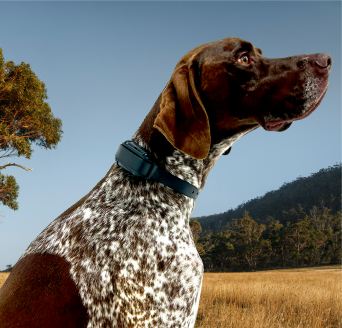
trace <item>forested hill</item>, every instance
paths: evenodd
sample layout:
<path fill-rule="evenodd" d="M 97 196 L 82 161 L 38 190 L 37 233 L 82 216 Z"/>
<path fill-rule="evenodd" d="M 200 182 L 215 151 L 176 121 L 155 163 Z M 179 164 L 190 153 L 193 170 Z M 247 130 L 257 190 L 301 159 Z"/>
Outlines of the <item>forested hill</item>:
<path fill-rule="evenodd" d="M 337 163 L 333 167 L 329 167 L 312 174 L 308 177 L 298 177 L 295 181 L 284 183 L 278 190 L 267 192 L 264 196 L 255 198 L 245 203 L 243 203 L 236 208 L 220 214 L 193 218 L 190 220 L 197 220 L 200 224 L 202 228 L 202 235 L 211 230 L 214 234 L 227 229 L 227 223 L 234 219 L 242 218 L 245 211 L 249 211 L 249 215 L 254 220 L 262 223 L 267 222 L 269 216 L 273 217 L 275 220 L 279 220 L 285 226 L 287 221 L 295 221 L 298 217 L 298 212 L 309 214 L 311 209 L 315 206 L 321 208 L 326 207 L 330 209 L 334 212 L 341 210 L 341 163 Z M 303 210 L 298 209 L 300 204 Z M 290 211 L 293 207 L 296 211 Z"/>

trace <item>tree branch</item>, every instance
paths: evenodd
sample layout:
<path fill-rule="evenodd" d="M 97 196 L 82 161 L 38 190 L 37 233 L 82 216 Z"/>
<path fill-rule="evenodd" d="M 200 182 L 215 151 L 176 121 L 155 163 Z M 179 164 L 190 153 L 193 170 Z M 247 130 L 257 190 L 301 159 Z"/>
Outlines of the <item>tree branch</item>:
<path fill-rule="evenodd" d="M 8 161 L 5 165 L 1 166 L 0 165 L 0 170 L 3 169 L 4 169 L 8 166 L 17 166 L 27 171 L 30 171 L 28 170 L 32 171 L 33 169 L 34 168 L 30 168 L 24 167 L 20 165 L 13 163 L 9 163 Z"/>

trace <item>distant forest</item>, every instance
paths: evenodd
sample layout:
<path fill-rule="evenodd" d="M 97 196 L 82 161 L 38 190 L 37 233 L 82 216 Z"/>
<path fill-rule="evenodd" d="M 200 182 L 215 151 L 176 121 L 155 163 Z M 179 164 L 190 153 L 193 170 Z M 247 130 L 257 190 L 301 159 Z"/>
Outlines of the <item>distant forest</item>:
<path fill-rule="evenodd" d="M 236 208 L 223 213 L 210 216 L 191 219 L 190 225 L 197 249 L 204 263 L 205 271 L 233 271 L 254 270 L 281 267 L 289 267 L 307 265 L 318 265 L 324 263 L 341 263 L 341 162 L 324 169 L 305 178 L 300 177 L 293 181 L 285 184 L 277 190 L 266 193 L 263 197 L 258 197 L 240 205 Z"/>

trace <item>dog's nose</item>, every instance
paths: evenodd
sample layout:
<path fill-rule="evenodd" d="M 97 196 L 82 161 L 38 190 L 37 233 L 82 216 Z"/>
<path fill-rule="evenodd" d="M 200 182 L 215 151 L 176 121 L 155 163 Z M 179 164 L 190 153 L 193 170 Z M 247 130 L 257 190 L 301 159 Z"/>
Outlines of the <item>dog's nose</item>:
<path fill-rule="evenodd" d="M 328 69 L 330 72 L 332 64 L 332 60 L 331 56 L 327 53 L 320 53 L 315 56 L 317 56 L 316 59 L 315 64 L 319 70 L 324 69 Z"/>

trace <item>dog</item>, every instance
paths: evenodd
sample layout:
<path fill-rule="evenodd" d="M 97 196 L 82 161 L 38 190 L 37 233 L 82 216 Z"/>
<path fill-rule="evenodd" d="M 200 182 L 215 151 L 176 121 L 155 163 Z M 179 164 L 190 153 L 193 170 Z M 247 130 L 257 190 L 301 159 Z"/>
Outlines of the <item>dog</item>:
<path fill-rule="evenodd" d="M 159 181 L 136 176 L 116 161 L 102 180 L 87 195 L 52 222 L 30 245 L 21 257 L 0 291 L 0 327 L 5 328 L 36 328 L 40 327 L 59 328 L 156 327 L 161 328 L 194 327 L 199 303 L 204 267 L 194 244 L 189 226 L 189 221 L 196 199 Z M 188 52 L 177 64 L 171 78 L 131 141 L 148 152 L 152 162 L 163 171 L 199 191 L 203 189 L 208 174 L 220 156 L 229 152 L 233 143 L 244 135 L 260 127 L 268 131 L 285 131 L 293 122 L 309 116 L 321 102 L 327 90 L 332 58 L 326 53 L 294 56 L 280 59 L 270 59 L 262 56 L 262 51 L 250 43 L 234 37 L 202 45 Z"/>

